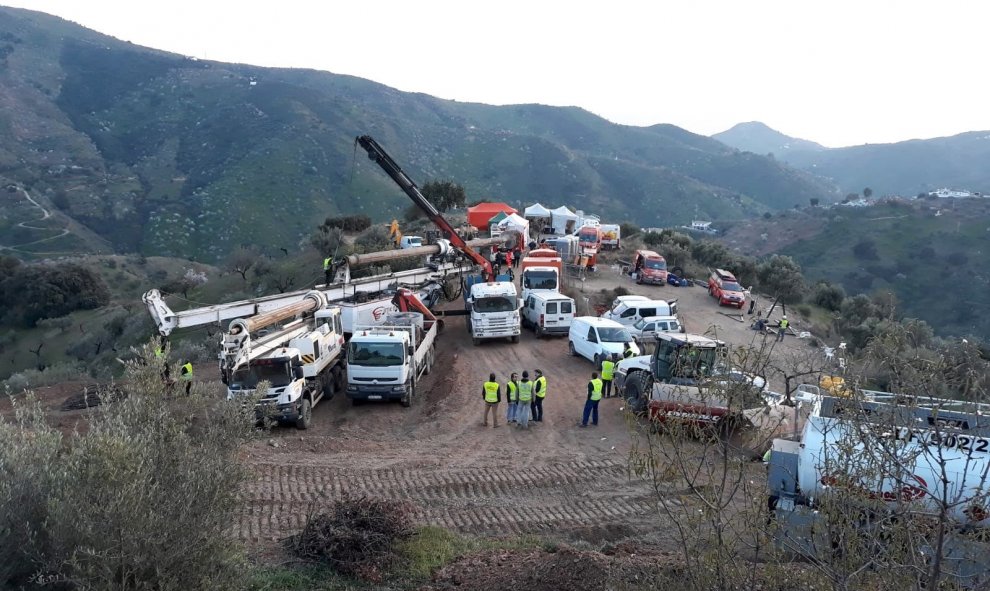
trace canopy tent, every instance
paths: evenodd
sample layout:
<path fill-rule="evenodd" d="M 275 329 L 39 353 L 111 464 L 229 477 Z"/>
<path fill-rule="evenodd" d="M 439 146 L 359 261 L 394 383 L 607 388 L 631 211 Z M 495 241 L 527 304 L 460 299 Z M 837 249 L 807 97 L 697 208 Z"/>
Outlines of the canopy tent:
<path fill-rule="evenodd" d="M 518 213 L 516 209 L 504 203 L 485 202 L 471 207 L 467 208 L 467 219 L 469 224 L 482 231 L 487 231 L 489 228 L 489 223 L 492 217 L 501 212 L 508 214 L 513 213 Z"/>
<path fill-rule="evenodd" d="M 500 212 L 488 220 L 488 226 L 496 225 L 500 222 L 509 216 L 504 212 Z"/>
<path fill-rule="evenodd" d="M 538 203 L 524 209 L 524 218 L 551 218 L 551 211 L 545 207 Z"/>
<path fill-rule="evenodd" d="M 518 241 L 524 248 L 529 240 L 529 231 L 530 221 L 514 213 L 506 216 L 496 224 L 497 230 L 493 229 L 492 235 L 495 236 L 510 232 L 519 235 Z M 514 241 L 506 246 L 511 248 L 517 246 L 516 242 Z"/>
<path fill-rule="evenodd" d="M 568 222 L 571 225 L 570 232 L 574 230 L 573 226 L 577 223 L 578 216 L 573 212 L 569 210 L 566 206 L 561 206 L 551 211 L 551 222 L 555 233 L 559 235 L 568 233 Z"/>

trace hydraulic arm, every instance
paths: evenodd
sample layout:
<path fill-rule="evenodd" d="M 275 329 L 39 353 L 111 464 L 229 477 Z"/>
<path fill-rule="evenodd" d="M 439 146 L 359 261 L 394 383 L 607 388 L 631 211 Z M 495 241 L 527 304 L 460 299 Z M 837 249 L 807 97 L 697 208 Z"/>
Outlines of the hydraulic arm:
<path fill-rule="evenodd" d="M 366 150 L 370 159 L 376 162 L 427 216 L 439 229 L 450 236 L 450 243 L 482 268 L 482 276 L 485 281 L 494 281 L 495 277 L 491 263 L 488 259 L 472 249 L 431 203 L 426 199 L 417 186 L 401 169 L 398 165 L 372 137 L 364 135 L 356 138 L 356 143 Z"/>

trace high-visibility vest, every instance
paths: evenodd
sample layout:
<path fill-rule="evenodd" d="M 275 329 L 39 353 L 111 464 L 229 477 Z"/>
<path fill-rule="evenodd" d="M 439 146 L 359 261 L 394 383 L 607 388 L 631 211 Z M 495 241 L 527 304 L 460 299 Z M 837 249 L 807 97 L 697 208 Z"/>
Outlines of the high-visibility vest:
<path fill-rule="evenodd" d="M 765 463 L 769 463 L 771 457 L 772 451 L 772 449 L 768 449 L 763 456 L 762 461 Z"/>
<path fill-rule="evenodd" d="M 614 368 L 616 364 L 612 361 L 607 359 L 602 362 L 602 369 L 601 378 L 604 380 L 612 380 L 613 376 Z"/>
<path fill-rule="evenodd" d="M 596 378 L 589 381 L 592 385 L 591 401 L 597 401 L 601 400 L 602 396 L 603 388 L 603 383 L 601 379 Z"/>
<path fill-rule="evenodd" d="M 193 380 L 193 367 L 191 362 L 188 362 L 181 367 L 181 378 L 184 380 Z"/>
<path fill-rule="evenodd" d="M 782 319 L 779 324 L 780 329 L 785 329 L 789 326 L 789 321 L 785 319 Z"/>
<path fill-rule="evenodd" d="M 499 390 L 499 383 L 489 381 L 484 383 L 485 401 L 488 403 L 493 403 L 498 402 Z"/>
<path fill-rule="evenodd" d="M 633 350 L 630 348 L 628 348 L 624 350 L 623 354 L 623 358 L 629 358 L 633 356 L 634 354 Z"/>
<path fill-rule="evenodd" d="M 323 268 L 325 271 L 329 270 L 331 266 L 332 258 L 329 257 L 324 259 L 323 264 Z"/>
<path fill-rule="evenodd" d="M 518 397 L 517 394 L 518 389 L 516 383 L 512 381 L 506 382 L 506 390 L 509 403 L 510 402 L 516 402 Z"/>
<path fill-rule="evenodd" d="M 532 399 L 532 395 L 534 383 L 525 379 L 518 384 L 519 392 L 519 402 L 530 402 Z"/>
<path fill-rule="evenodd" d="M 545 376 L 540 376 L 536 381 L 537 384 L 540 384 L 540 387 L 536 394 L 537 397 L 542 399 L 546 397 L 547 381 Z"/>
<path fill-rule="evenodd" d="M 161 358 L 165 355 L 161 346 L 159 346 L 155 348 L 154 354 L 156 358 Z"/>

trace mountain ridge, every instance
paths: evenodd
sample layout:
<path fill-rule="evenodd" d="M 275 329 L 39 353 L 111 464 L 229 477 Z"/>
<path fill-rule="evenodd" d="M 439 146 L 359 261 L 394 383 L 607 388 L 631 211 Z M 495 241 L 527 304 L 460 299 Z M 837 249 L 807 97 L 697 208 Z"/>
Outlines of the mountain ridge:
<path fill-rule="evenodd" d="M 102 248 L 72 233 L 56 238 L 59 219 L 76 221 L 110 242 L 115 251 L 215 260 L 240 245 L 257 244 L 266 249 L 297 246 L 326 215 L 365 213 L 380 221 L 401 216 L 409 202 L 384 174 L 355 154 L 353 137 L 367 133 L 377 138 L 416 182 L 448 177 L 465 186 L 470 199 L 493 198 L 519 205 L 540 201 L 608 212 L 613 219 L 653 225 L 683 223 L 697 214 L 712 219 L 743 218 L 839 195 L 829 183 L 765 157 L 740 152 L 709 138 L 666 124 L 642 128 L 613 124 L 580 108 L 533 105 L 494 106 L 445 100 L 420 93 L 408 93 L 362 78 L 304 69 L 271 68 L 205 61 L 129 44 L 51 16 L 20 9 L 0 8 L 0 103 L 7 107 L 0 115 L 0 185 L 24 188 L 56 212 L 43 230 L 13 232 L 0 246 L 29 257 Z M 29 206 L 15 193 L 1 193 L 8 216 L 0 220 L 0 232 L 25 220 Z"/>

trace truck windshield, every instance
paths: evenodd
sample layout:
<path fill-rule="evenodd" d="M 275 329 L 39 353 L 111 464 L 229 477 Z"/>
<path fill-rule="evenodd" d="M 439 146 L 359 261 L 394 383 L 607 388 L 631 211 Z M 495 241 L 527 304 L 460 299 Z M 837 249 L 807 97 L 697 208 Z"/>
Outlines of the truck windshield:
<path fill-rule="evenodd" d="M 253 363 L 247 367 L 243 367 L 234 372 L 230 384 L 231 389 L 255 389 L 260 382 L 265 381 L 269 382 L 272 389 L 287 386 L 291 381 L 288 362 L 266 363 Z"/>
<path fill-rule="evenodd" d="M 611 327 L 599 327 L 598 329 L 599 337 L 602 342 L 630 342 L 632 339 L 629 333 L 625 328 Z"/>
<path fill-rule="evenodd" d="M 728 281 L 723 281 L 722 286 L 722 291 L 743 291 L 739 284 L 734 282 Z"/>
<path fill-rule="evenodd" d="M 523 287 L 530 289 L 552 289 L 554 290 L 558 288 L 557 281 L 557 274 L 551 271 L 526 271 L 524 274 L 524 280 Z"/>
<path fill-rule="evenodd" d="M 353 342 L 349 343 L 348 361 L 357 365 L 379 367 L 399 365 L 403 364 L 403 347 L 402 343 Z"/>
<path fill-rule="evenodd" d="M 653 270 L 665 270 L 667 267 L 666 262 L 662 260 L 650 259 L 645 260 L 645 268 Z"/>
<path fill-rule="evenodd" d="M 684 347 L 675 351 L 676 358 L 671 369 L 671 377 L 688 378 L 697 380 L 711 375 L 719 361 L 717 350 L 713 348 Z"/>
<path fill-rule="evenodd" d="M 515 296 L 498 296 L 475 299 L 473 305 L 473 311 L 479 313 L 502 312 L 508 312 L 516 310 L 517 306 Z"/>

